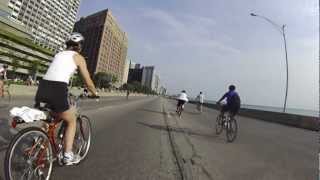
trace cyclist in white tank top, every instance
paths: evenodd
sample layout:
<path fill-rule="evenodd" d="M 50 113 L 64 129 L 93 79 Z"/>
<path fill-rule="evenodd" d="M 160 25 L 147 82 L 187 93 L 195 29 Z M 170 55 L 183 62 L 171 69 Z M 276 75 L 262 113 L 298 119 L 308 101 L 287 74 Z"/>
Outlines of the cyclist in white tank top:
<path fill-rule="evenodd" d="M 55 55 L 55 56 L 52 62 L 43 79 L 47 80 L 52 81 L 64 82 L 68 84 L 77 67 L 73 58 L 77 53 L 78 52 L 68 50 L 67 51 L 63 51 Z"/>
<path fill-rule="evenodd" d="M 68 87 L 69 81 L 76 69 L 80 69 L 79 70 L 88 89 L 92 94 L 94 96 L 98 97 L 97 92 L 89 73 L 87 67 L 86 62 L 82 55 L 79 54 L 81 50 L 81 44 L 84 40 L 83 36 L 78 33 L 72 33 L 67 42 L 66 41 L 67 50 L 56 54 L 42 81 L 40 82 L 35 99 L 37 104 L 41 102 L 44 102 L 50 105 L 51 109 L 59 115 L 67 124 L 65 136 L 65 146 L 64 161 L 66 165 L 70 165 L 79 163 L 80 159 L 77 155 L 74 155 L 72 149 L 76 128 L 76 118 L 75 111 L 69 107 L 68 98 Z"/>

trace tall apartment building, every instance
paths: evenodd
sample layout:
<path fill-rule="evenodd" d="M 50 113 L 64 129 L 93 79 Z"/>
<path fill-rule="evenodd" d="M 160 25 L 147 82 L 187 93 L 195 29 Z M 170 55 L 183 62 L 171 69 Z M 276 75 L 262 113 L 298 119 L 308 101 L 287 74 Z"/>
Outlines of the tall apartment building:
<path fill-rule="evenodd" d="M 9 0 L 8 5 L 11 10 L 11 19 L 19 22 L 24 25 L 33 36 L 33 41 L 43 47 L 51 50 L 56 51 L 64 47 L 64 43 L 68 35 L 72 32 L 74 24 L 76 19 L 76 15 L 80 4 L 80 0 Z"/>
<path fill-rule="evenodd" d="M 8 15 L 6 14 L 9 10 L 8 5 L 8 1 L 10 0 L 0 0 L 0 16 Z"/>
<path fill-rule="evenodd" d="M 129 61 L 126 60 L 124 64 L 123 72 L 122 83 L 122 84 L 126 84 L 128 81 L 129 70 L 130 66 L 129 68 L 130 64 Z"/>
<path fill-rule="evenodd" d="M 143 72 L 143 68 L 130 68 L 129 71 L 127 83 L 131 83 L 138 82 L 141 84 L 142 84 L 142 78 Z"/>
<path fill-rule="evenodd" d="M 54 53 L 37 45 L 32 41 L 32 35 L 19 21 L 15 21 L 11 18 L 11 14 L 12 10 L 8 6 L 9 0 L 0 0 L 0 64 L 7 64 L 9 67 L 8 78 L 18 77 L 23 78 L 31 74 L 30 69 L 35 63 L 39 65 L 38 68 L 37 77 L 41 76 L 45 73 L 47 68 L 51 61 Z M 18 59 L 18 63 L 13 61 Z"/>
<path fill-rule="evenodd" d="M 115 18 L 111 13 L 112 12 L 108 9 L 101 11 L 96 13 L 80 19 L 75 25 L 75 31 L 82 33 L 85 38 L 85 40 L 82 51 L 87 60 L 87 64 L 90 74 L 93 75 L 98 72 L 105 72 L 110 73 L 117 76 L 120 85 L 123 78 L 124 72 L 123 74 L 127 53 L 128 40 L 126 33 L 122 31 L 117 22 Z"/>
<path fill-rule="evenodd" d="M 151 89 L 151 90 L 158 91 L 158 90 L 160 87 L 160 76 L 156 74 L 155 67 L 153 66 L 145 66 L 144 68 L 143 66 L 143 71 L 141 84 Z"/>

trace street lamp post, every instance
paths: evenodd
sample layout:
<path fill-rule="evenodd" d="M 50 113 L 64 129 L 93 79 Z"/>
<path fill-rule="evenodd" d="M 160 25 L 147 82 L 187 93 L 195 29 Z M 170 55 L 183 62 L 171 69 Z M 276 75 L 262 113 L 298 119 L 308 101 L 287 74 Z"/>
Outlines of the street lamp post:
<path fill-rule="evenodd" d="M 283 25 L 281 26 L 277 24 L 268 18 L 267 18 L 263 16 L 252 13 L 250 15 L 252 16 L 261 18 L 265 20 L 271 24 L 282 34 L 284 42 L 285 53 L 286 67 L 286 90 L 284 103 L 283 112 L 287 111 L 286 110 L 287 103 L 288 87 L 289 70 L 288 65 L 288 64 L 287 47 L 285 31 L 285 27 L 287 26 Z"/>

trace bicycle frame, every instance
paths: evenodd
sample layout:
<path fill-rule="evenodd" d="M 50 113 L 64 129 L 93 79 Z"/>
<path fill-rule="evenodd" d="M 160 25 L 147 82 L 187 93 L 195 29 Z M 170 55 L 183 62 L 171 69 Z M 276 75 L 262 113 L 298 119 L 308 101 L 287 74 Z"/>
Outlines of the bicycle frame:
<path fill-rule="evenodd" d="M 33 173 L 43 173 L 42 169 L 50 168 L 48 172 L 51 172 L 52 168 L 52 164 L 55 160 L 61 165 L 63 165 L 62 159 L 62 155 L 64 146 L 64 134 L 66 129 L 66 125 L 62 118 L 57 114 L 51 111 L 45 104 L 41 104 L 41 106 L 37 105 L 38 109 L 44 112 L 49 114 L 46 118 L 39 120 L 42 121 L 41 127 L 34 127 L 26 130 L 20 133 L 16 138 L 20 137 L 26 137 L 27 146 L 21 146 L 22 156 L 26 157 L 27 163 L 27 169 L 23 172 L 28 174 Z M 83 136 L 85 130 L 82 124 L 82 118 L 86 118 L 85 122 L 90 119 L 81 115 L 77 105 L 78 105 L 79 97 L 69 95 L 69 102 L 70 106 L 75 106 L 77 119 L 77 123 L 79 123 L 80 127 L 79 132 Z M 6 156 L 6 162 L 10 162 L 12 157 L 11 156 L 12 150 L 16 149 L 15 146 L 17 139 L 10 143 L 10 151 L 7 151 Z M 16 115 L 13 119 L 11 126 L 14 128 L 19 124 L 27 123 L 20 117 Z M 6 169 L 6 173 L 10 174 L 11 169 L 10 164 L 5 163 Z M 89 147 L 83 146 L 87 148 L 83 150 L 85 154 L 84 154 L 82 158 L 86 156 Z M 79 148 L 79 153 L 82 152 L 83 141 L 81 142 Z M 88 122 L 89 128 L 89 145 L 90 143 L 90 133 L 91 129 L 90 127 L 90 123 Z M 30 136 L 22 136 L 28 132 L 32 132 L 28 134 Z M 34 176 L 41 176 L 38 174 Z"/>
<path fill-rule="evenodd" d="M 53 144 L 54 154 L 56 155 L 58 153 L 59 149 L 57 142 L 56 144 L 55 136 L 56 138 L 55 133 L 56 129 L 61 122 L 63 120 L 59 118 L 56 118 L 54 121 L 48 124 L 49 125 L 47 134 L 49 138 L 49 140 L 51 144 L 52 146 Z"/>
<path fill-rule="evenodd" d="M 49 139 L 49 142 L 45 142 L 43 150 L 39 153 L 41 153 L 38 160 L 37 161 L 37 165 L 41 165 L 41 161 L 45 151 L 44 150 L 48 148 L 48 143 L 50 143 L 52 145 L 53 149 L 53 155 L 56 157 L 59 152 L 59 143 L 58 145 L 55 138 L 56 136 L 56 130 L 61 122 L 62 122 L 62 119 L 57 116 L 58 115 L 50 111 L 50 116 L 54 118 L 54 120 L 50 122 L 47 121 L 49 120 L 44 120 L 42 121 L 46 127 L 45 132 Z M 78 102 L 80 98 L 72 95 L 71 93 L 68 98 L 69 98 L 70 105 L 75 107 L 77 109 Z M 17 117 L 14 117 L 12 122 L 11 125 L 14 128 L 16 128 L 17 124 L 19 124 L 23 123 L 23 120 L 21 120 Z M 37 144 L 36 143 L 25 153 L 29 154 L 32 154 Z M 81 131 L 83 132 L 82 126 L 79 127 L 81 127 L 80 130 Z"/>
<path fill-rule="evenodd" d="M 43 157 L 45 156 L 45 151 L 48 147 L 50 142 L 51 146 L 52 144 L 53 150 L 53 155 L 56 157 L 59 152 L 59 147 L 57 143 L 56 144 L 55 136 L 56 138 L 55 133 L 56 129 L 61 122 L 62 120 L 59 118 L 54 118 L 56 119 L 49 123 L 44 121 L 45 124 L 49 126 L 48 127 L 46 133 L 48 135 L 49 141 L 43 142 L 44 148 L 38 153 L 40 153 L 38 157 L 37 162 L 36 164 L 39 166 L 44 163 Z M 39 144 L 35 143 L 29 150 L 24 153 L 27 153 L 28 155 L 32 155 L 36 148 L 35 147 Z"/>

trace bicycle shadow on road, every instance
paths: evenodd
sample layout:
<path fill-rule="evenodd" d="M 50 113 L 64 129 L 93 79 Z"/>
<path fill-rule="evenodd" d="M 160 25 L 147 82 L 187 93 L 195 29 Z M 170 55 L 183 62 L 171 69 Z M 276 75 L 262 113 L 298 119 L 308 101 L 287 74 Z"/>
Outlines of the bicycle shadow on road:
<path fill-rule="evenodd" d="M 198 131 L 193 130 L 188 128 L 184 128 L 169 126 L 167 128 L 167 126 L 152 124 L 150 124 L 142 122 L 136 122 L 140 125 L 155 129 L 160 130 L 164 130 L 172 132 L 181 133 L 186 133 L 187 135 L 202 136 L 200 137 L 214 138 L 218 137 L 218 136 L 212 133 L 213 134 L 207 133 L 205 133 Z"/>

